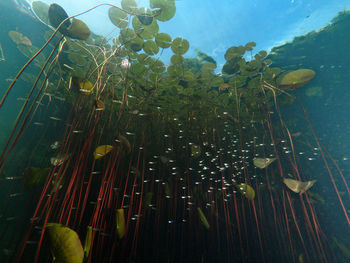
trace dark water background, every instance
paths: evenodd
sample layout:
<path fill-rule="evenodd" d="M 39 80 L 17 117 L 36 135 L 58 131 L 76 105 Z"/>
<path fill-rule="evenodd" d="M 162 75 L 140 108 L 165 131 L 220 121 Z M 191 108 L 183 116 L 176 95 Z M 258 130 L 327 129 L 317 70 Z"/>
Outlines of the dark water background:
<path fill-rule="evenodd" d="M 310 83 L 293 94 L 297 96 L 297 102 L 289 106 L 285 106 L 281 109 L 283 117 L 292 133 L 301 133 L 300 139 L 296 138 L 295 143 L 297 152 L 305 152 L 305 158 L 301 159 L 300 165 L 305 178 L 318 179 L 312 190 L 321 195 L 325 203 L 315 205 L 317 214 L 327 236 L 336 238 L 350 249 L 349 228 L 329 177 L 312 135 L 300 106 L 304 106 L 315 131 L 321 142 L 333 156 L 338 163 L 347 181 L 349 181 L 350 161 L 350 66 L 350 13 L 342 13 L 326 29 L 297 38 L 292 42 L 272 50 L 276 54 L 270 55 L 274 65 L 286 69 L 309 68 L 316 72 L 316 77 Z M 26 14 L 15 8 L 11 2 L 1 0 L 0 5 L 1 9 L 0 24 L 0 40 L 6 60 L 0 63 L 0 91 L 2 95 L 10 83 L 6 79 L 13 78 L 23 64 L 27 61 L 26 57 L 19 52 L 16 46 L 7 35 L 10 30 L 15 30 L 21 32 L 30 38 L 34 45 L 39 47 L 44 43 L 43 34 L 46 28 L 43 24 Z M 0 113 L 0 148 L 3 147 L 12 128 L 18 112 L 23 102 L 16 99 L 26 95 L 31 84 L 20 80 L 15 89 L 11 93 Z M 21 221 L 21 214 L 25 214 L 35 204 L 28 200 L 32 197 L 27 193 L 23 193 L 27 199 L 23 207 L 13 206 L 14 202 L 2 194 L 7 192 L 8 184 L 1 184 L 0 191 L 0 198 L 8 213 L 0 216 L 0 226 L 22 230 L 27 227 L 27 223 Z M 14 249 L 22 232 L 18 230 L 17 235 L 2 236 L 0 244 L 0 262 L 6 262 Z M 18 152 L 13 158 L 17 165 L 8 166 L 5 173 L 0 176 L 20 176 L 27 165 L 26 155 L 17 146 Z M 338 176 L 336 180 L 339 190 L 348 208 L 350 200 Z M 28 148 L 33 147 L 37 142 L 26 141 L 30 138 L 30 133 L 20 142 Z M 14 192 L 23 190 L 20 182 L 14 186 Z M 44 139 L 48 142 L 54 138 L 56 134 L 51 134 Z M 7 218 L 12 214 L 16 214 L 16 219 L 9 222 Z M 40 165 L 40 160 L 31 159 L 32 164 Z M 339 262 L 346 262 L 350 259 L 343 259 L 339 256 Z M 41 131 L 33 129 L 33 135 Z M 37 69 L 33 68 L 31 73 L 35 74 Z M 59 126 L 52 130 L 60 130 Z M 335 172 L 335 168 L 331 168 L 331 172 Z M 150 242 L 144 247 L 151 246 Z"/>

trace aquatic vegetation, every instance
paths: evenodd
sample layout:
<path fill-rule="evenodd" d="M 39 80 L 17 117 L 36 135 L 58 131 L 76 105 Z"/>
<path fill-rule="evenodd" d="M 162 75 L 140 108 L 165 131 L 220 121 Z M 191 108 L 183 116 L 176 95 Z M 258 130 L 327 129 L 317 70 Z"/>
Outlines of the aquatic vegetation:
<path fill-rule="evenodd" d="M 39 186 L 41 186 L 45 181 L 49 173 L 50 169 L 48 168 L 28 167 L 24 170 L 23 175 L 23 182 L 25 187 L 28 188 Z"/>
<path fill-rule="evenodd" d="M 314 78 L 316 74 L 314 70 L 308 69 L 297 69 L 299 70 L 292 71 L 287 73 L 281 77 L 281 79 L 279 83 L 279 88 L 283 89 L 284 90 L 291 89 L 291 90 L 299 88 L 305 85 L 309 82 Z"/>
<path fill-rule="evenodd" d="M 40 1 L 33 1 L 32 4 L 32 9 L 33 11 L 36 15 L 43 23 L 48 24 L 50 23 L 48 14 L 49 10 L 49 6 L 47 3 Z"/>
<path fill-rule="evenodd" d="M 95 149 L 94 154 L 94 159 L 96 159 L 96 160 L 101 158 L 108 154 L 108 153 L 114 149 L 115 148 L 111 145 L 102 145 L 100 146 L 99 146 Z"/>
<path fill-rule="evenodd" d="M 84 251 L 78 235 L 75 231 L 71 229 L 60 224 L 52 223 L 48 223 L 46 227 L 46 231 L 49 239 L 50 249 L 54 258 L 58 262 L 75 263 L 79 263 L 83 262 L 84 255 Z"/>
<path fill-rule="evenodd" d="M 204 227 L 208 230 L 210 229 L 210 226 L 207 219 L 204 214 L 201 208 L 199 207 L 197 207 L 197 209 L 199 216 L 200 220 Z"/>
<path fill-rule="evenodd" d="M 253 161 L 254 166 L 259 167 L 257 168 L 263 169 L 270 165 L 270 164 L 276 160 L 276 158 L 254 158 Z"/>
<path fill-rule="evenodd" d="M 121 0 L 121 8 L 106 4 L 109 8 L 104 17 L 116 27 L 117 37 L 97 36 L 90 31 L 86 24 L 74 17 L 68 18 L 68 14 L 57 4 L 46 6 L 36 0 L 35 12 L 47 12 L 50 23 L 56 30 L 48 30 L 45 37 L 47 42 L 41 50 L 35 47 L 22 49 L 33 62 L 40 61 L 41 74 L 27 76 L 27 81 L 33 85 L 29 94 L 20 99 L 28 104 L 18 116 L 18 121 L 0 160 L 0 170 L 21 136 L 39 142 L 37 147 L 32 147 L 35 161 L 48 163 L 46 151 L 50 153 L 52 167 L 44 171 L 29 167 L 24 172 L 29 174 L 27 184 L 38 185 L 38 197 L 34 213 L 30 214 L 30 228 L 23 239 L 43 237 L 36 229 L 48 222 L 64 222 L 67 226 L 49 223 L 47 229 L 53 253 L 57 262 L 74 250 L 78 259 L 91 262 L 100 261 L 140 262 L 147 256 L 161 255 L 155 261 L 170 261 L 167 255 L 174 255 L 174 263 L 190 255 L 202 255 L 202 251 L 221 251 L 225 247 L 231 247 L 223 261 L 265 258 L 270 252 L 266 247 L 266 240 L 284 245 L 281 250 L 274 252 L 287 260 L 296 259 L 295 248 L 304 248 L 306 261 L 319 260 L 323 255 L 310 255 L 306 247 L 312 247 L 314 251 L 328 250 L 327 241 L 315 234 L 315 229 L 321 229 L 316 220 L 310 222 L 309 215 L 317 220 L 317 215 L 311 203 L 300 198 L 301 205 L 288 189 L 298 193 L 306 192 L 316 181 L 301 182 L 293 179 L 283 179 L 285 170 L 292 168 L 297 170 L 305 157 L 297 153 L 305 134 L 294 137 L 295 127 L 283 119 L 279 110 L 282 104 L 292 103 L 297 99 L 284 90 L 286 85 L 298 86 L 311 80 L 311 73 L 297 81 L 285 82 L 289 73 L 274 65 L 266 51 L 252 52 L 256 44 L 252 42 L 228 48 L 225 54 L 225 64 L 221 72 L 214 58 L 197 49 L 195 58 L 187 57 L 191 46 L 187 39 L 159 31 L 158 22 L 170 20 L 176 12 L 175 0 L 150 0 L 150 9 L 139 7 L 134 0 Z M 19 259 L 26 256 L 32 260 L 30 243 L 23 242 L 19 247 Z M 36 246 L 36 263 L 39 257 L 45 258 L 46 249 L 40 241 Z M 19 77 L 25 77 L 28 70 L 24 68 L 14 80 L 10 91 Z M 317 150 L 309 151 L 307 156 L 314 156 L 324 149 L 317 144 Z M 74 245 L 60 241 L 62 232 Z M 169 53 L 170 64 L 164 62 L 162 53 Z M 178 244 L 189 245 L 184 251 L 178 250 Z M 85 237 L 84 248 L 80 242 L 78 234 Z M 33 126 L 41 132 L 28 133 Z"/>
<path fill-rule="evenodd" d="M 9 33 L 8 34 L 12 41 L 19 45 L 32 46 L 32 43 L 28 37 L 23 35 L 22 33 L 15 31 L 9 31 Z"/>
<path fill-rule="evenodd" d="M 121 239 L 125 236 L 126 232 L 126 225 L 125 220 L 124 209 L 121 208 L 116 210 L 116 228 L 117 234 L 119 239 Z"/>
<path fill-rule="evenodd" d="M 283 183 L 291 190 L 296 193 L 302 194 L 312 187 L 317 180 L 307 181 L 308 182 L 303 182 L 296 180 L 288 178 L 283 178 Z"/>
<path fill-rule="evenodd" d="M 255 191 L 254 190 L 250 185 L 243 183 L 236 185 L 236 187 L 241 194 L 247 198 L 247 199 L 251 201 L 254 200 L 255 195 Z"/>

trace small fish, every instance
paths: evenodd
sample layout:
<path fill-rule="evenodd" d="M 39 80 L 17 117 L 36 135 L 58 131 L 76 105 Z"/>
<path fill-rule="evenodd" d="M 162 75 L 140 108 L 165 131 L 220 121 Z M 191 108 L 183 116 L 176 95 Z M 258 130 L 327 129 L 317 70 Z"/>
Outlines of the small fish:
<path fill-rule="evenodd" d="M 77 133 L 76 134 L 84 132 L 81 130 L 73 130 L 73 133 Z"/>
<path fill-rule="evenodd" d="M 53 116 L 48 117 L 52 120 L 59 121 L 61 121 L 61 119 Z"/>
<path fill-rule="evenodd" d="M 15 180 L 20 179 L 23 177 L 5 177 L 6 180 Z"/>
<path fill-rule="evenodd" d="M 61 101 L 65 101 L 66 99 L 62 97 L 54 96 L 54 98 Z"/>
<path fill-rule="evenodd" d="M 27 99 L 22 97 L 18 97 L 17 100 L 20 101 L 26 101 Z"/>
<path fill-rule="evenodd" d="M 58 149 L 60 146 L 60 142 L 59 141 L 55 141 L 54 143 L 50 145 L 50 148 L 54 150 Z"/>
<path fill-rule="evenodd" d="M 22 193 L 12 193 L 14 194 L 10 194 L 9 197 L 16 197 L 22 195 Z"/>
<path fill-rule="evenodd" d="M 44 124 L 41 122 L 34 122 L 33 125 L 39 126 L 43 126 Z"/>
<path fill-rule="evenodd" d="M 63 64 L 63 66 L 71 70 L 73 70 L 75 69 L 71 67 L 66 64 Z"/>

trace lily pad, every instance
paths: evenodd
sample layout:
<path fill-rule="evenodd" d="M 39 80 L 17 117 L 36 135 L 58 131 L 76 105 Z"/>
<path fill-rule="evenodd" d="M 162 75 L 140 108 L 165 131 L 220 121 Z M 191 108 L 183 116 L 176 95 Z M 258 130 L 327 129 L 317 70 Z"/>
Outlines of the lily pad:
<path fill-rule="evenodd" d="M 32 46 L 32 43 L 29 38 L 25 36 L 21 33 L 16 31 L 9 31 L 8 34 L 12 41 L 16 43 L 17 44 L 19 44 L 27 46 Z"/>
<path fill-rule="evenodd" d="M 227 61 L 235 58 L 236 57 L 240 57 L 244 54 L 246 50 L 245 47 L 241 46 L 236 47 L 234 46 L 232 47 L 231 47 L 227 50 L 225 54 L 225 58 Z"/>
<path fill-rule="evenodd" d="M 48 24 L 49 24 L 49 18 L 48 16 L 49 6 L 47 3 L 40 1 L 33 1 L 32 4 L 32 8 L 35 14 L 43 23 Z"/>
<path fill-rule="evenodd" d="M 182 64 L 184 60 L 183 56 L 176 54 L 174 54 L 171 58 L 171 63 L 174 64 Z"/>
<path fill-rule="evenodd" d="M 65 262 L 74 263 L 83 262 L 84 255 L 84 251 L 81 242 L 77 233 L 71 229 L 60 224 L 52 223 L 48 223 L 46 227 L 46 232 L 49 238 L 49 246 L 52 254 L 57 262 Z"/>
<path fill-rule="evenodd" d="M 253 49 L 254 46 L 255 48 L 256 44 L 255 42 L 248 42 L 245 46 L 246 50 L 248 51 L 252 51 Z"/>
<path fill-rule="evenodd" d="M 165 33 L 158 33 L 155 37 L 155 41 L 159 47 L 163 48 L 167 48 L 171 46 L 172 42 L 172 40 L 171 36 Z"/>
<path fill-rule="evenodd" d="M 213 72 L 215 70 L 216 66 L 216 64 L 209 62 L 207 62 L 203 64 L 201 68 L 201 71 L 204 72 Z"/>
<path fill-rule="evenodd" d="M 159 49 L 156 43 L 152 40 L 147 40 L 149 41 L 144 42 L 143 49 L 148 55 L 154 55 L 158 53 L 159 51 Z"/>
<path fill-rule="evenodd" d="M 127 27 L 128 23 L 128 14 L 124 11 L 116 7 L 111 7 L 108 12 L 109 18 L 114 25 L 120 28 L 124 28 Z"/>
<path fill-rule="evenodd" d="M 139 21 L 138 17 L 136 15 L 132 20 L 132 25 L 137 35 L 138 34 L 141 38 L 146 39 L 153 39 L 156 35 L 158 33 L 159 27 L 157 20 L 153 20 L 151 24 L 147 25 L 145 25 Z"/>
<path fill-rule="evenodd" d="M 169 67 L 168 65 L 167 72 L 172 76 L 180 76 L 182 74 L 183 70 L 181 66 L 177 65 L 170 65 Z"/>
<path fill-rule="evenodd" d="M 163 62 L 157 59 L 154 59 L 154 62 L 150 64 L 150 67 L 153 72 L 157 73 L 161 73 L 165 71 L 165 66 Z"/>
<path fill-rule="evenodd" d="M 176 11 L 175 0 L 150 0 L 150 6 L 152 9 L 157 8 L 157 9 L 153 11 L 154 14 L 156 19 L 160 21 L 167 21 L 169 20 L 175 15 Z"/>
<path fill-rule="evenodd" d="M 120 44 L 125 44 L 132 40 L 133 38 L 134 40 L 137 36 L 134 30 L 133 30 L 129 28 L 125 28 L 127 29 L 123 29 L 120 31 L 119 40 L 122 43 Z"/>
<path fill-rule="evenodd" d="M 87 40 L 89 37 L 91 33 L 91 32 L 87 25 L 82 21 L 78 19 L 73 18 L 72 21 L 71 25 L 67 28 L 67 35 L 72 38 L 82 40 Z"/>
<path fill-rule="evenodd" d="M 153 21 L 153 14 L 151 10 L 143 8 L 139 8 L 136 12 L 136 16 L 140 22 L 144 25 L 150 25 Z"/>
<path fill-rule="evenodd" d="M 255 192 L 253 188 L 249 185 L 242 183 L 243 184 L 239 184 L 236 186 L 239 192 L 243 195 L 249 200 L 253 200 L 255 196 Z"/>
<path fill-rule="evenodd" d="M 135 0 L 122 0 L 121 3 L 122 8 L 126 11 L 129 12 L 133 12 L 134 10 L 137 6 L 137 4 Z"/>
<path fill-rule="evenodd" d="M 301 69 L 289 72 L 281 77 L 281 79 L 279 83 L 279 88 L 284 89 L 296 89 L 301 87 L 305 85 L 313 79 L 316 73 L 313 70 L 309 69 Z"/>
<path fill-rule="evenodd" d="M 177 54 L 182 55 L 186 53 L 188 51 L 189 47 L 189 42 L 185 39 L 178 37 L 179 38 L 175 38 L 172 42 L 171 48 L 174 53 Z"/>
<path fill-rule="evenodd" d="M 68 18 L 68 15 L 63 8 L 59 5 L 55 3 L 54 3 L 49 6 L 48 14 L 50 23 L 54 28 L 57 28 L 64 20 Z M 71 24 L 72 23 L 68 20 L 64 22 L 64 24 L 60 27 L 59 31 L 63 34 L 66 35 L 67 31 L 67 29 Z"/>
<path fill-rule="evenodd" d="M 141 37 L 136 36 L 135 38 L 130 40 L 130 41 L 125 45 L 133 51 L 136 52 L 140 51 L 143 47 L 144 43 L 143 39 L 139 38 Z"/>

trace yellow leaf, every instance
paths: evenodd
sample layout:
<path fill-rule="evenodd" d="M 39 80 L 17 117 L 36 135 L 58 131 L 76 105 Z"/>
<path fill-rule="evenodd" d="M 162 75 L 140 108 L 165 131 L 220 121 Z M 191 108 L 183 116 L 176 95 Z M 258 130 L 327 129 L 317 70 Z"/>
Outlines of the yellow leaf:
<path fill-rule="evenodd" d="M 95 149 L 94 154 L 94 159 L 99 159 L 106 155 L 107 154 L 111 151 L 112 151 L 114 147 L 110 145 L 103 145 L 99 146 Z"/>

